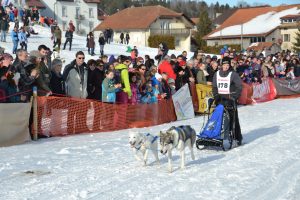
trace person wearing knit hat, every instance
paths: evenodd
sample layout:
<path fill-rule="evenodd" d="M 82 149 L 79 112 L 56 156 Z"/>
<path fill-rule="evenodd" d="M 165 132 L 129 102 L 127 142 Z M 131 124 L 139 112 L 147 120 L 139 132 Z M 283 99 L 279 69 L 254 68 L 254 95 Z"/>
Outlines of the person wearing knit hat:
<path fill-rule="evenodd" d="M 52 62 L 52 68 L 54 68 L 58 66 L 62 66 L 63 64 L 62 60 L 58 58 L 55 58 Z"/>
<path fill-rule="evenodd" d="M 237 142 L 237 146 L 242 144 L 243 137 L 241 133 L 240 123 L 239 122 L 238 113 L 236 105 L 242 91 L 242 81 L 238 73 L 235 72 L 230 66 L 230 58 L 224 57 L 222 60 L 222 65 L 221 69 L 214 74 L 213 81 L 213 93 L 216 105 L 221 104 L 228 110 L 230 118 L 230 131 L 232 131 L 233 137 Z"/>
<path fill-rule="evenodd" d="M 50 80 L 50 87 L 53 93 L 58 94 L 64 95 L 65 93 L 65 86 L 61 71 L 62 71 L 62 67 L 63 63 L 60 59 L 56 58 L 52 61 L 51 79 Z"/>

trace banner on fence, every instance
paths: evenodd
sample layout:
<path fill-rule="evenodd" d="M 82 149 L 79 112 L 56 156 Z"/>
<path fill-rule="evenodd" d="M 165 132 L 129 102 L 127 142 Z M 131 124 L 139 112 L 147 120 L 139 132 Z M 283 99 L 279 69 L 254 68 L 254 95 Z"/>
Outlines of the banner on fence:
<path fill-rule="evenodd" d="M 199 104 L 199 107 L 197 112 L 202 113 L 207 113 L 208 111 L 208 105 L 209 99 L 212 99 L 213 97 L 212 90 L 212 86 L 210 85 L 197 84 L 196 87 Z"/>
<path fill-rule="evenodd" d="M 243 87 L 241 95 L 238 101 L 239 104 L 244 105 L 253 104 L 254 102 L 252 98 L 253 90 L 252 85 L 246 84 L 247 83 L 242 83 L 242 87 Z"/>
<path fill-rule="evenodd" d="M 259 103 L 260 102 L 265 102 L 270 101 L 274 99 L 275 99 L 277 92 L 276 94 L 276 89 L 274 84 L 272 80 L 273 79 L 267 78 L 269 79 L 264 79 L 261 84 L 253 84 L 253 91 L 252 98 L 255 102 Z"/>
<path fill-rule="evenodd" d="M 279 96 L 294 95 L 299 95 L 300 93 L 300 79 L 293 80 L 279 79 L 272 79 L 275 85 L 277 91 L 277 95 Z"/>
<path fill-rule="evenodd" d="M 0 147 L 5 146 L 9 146 L 23 143 L 30 140 L 29 127 L 28 129 L 31 107 L 31 103 L 2 103 L 4 104 L 0 104 Z"/>
<path fill-rule="evenodd" d="M 195 117 L 193 105 L 192 101 L 192 97 L 191 97 L 188 84 L 186 84 L 182 87 L 172 96 L 173 102 L 174 105 L 177 118 L 177 120 L 181 120 L 193 118 Z"/>

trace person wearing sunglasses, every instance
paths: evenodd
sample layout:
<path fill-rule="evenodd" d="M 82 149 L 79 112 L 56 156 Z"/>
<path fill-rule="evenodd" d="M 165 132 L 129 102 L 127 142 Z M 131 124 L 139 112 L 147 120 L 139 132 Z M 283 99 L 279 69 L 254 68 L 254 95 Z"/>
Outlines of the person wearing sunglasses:
<path fill-rule="evenodd" d="M 88 95 L 87 90 L 88 69 L 87 64 L 84 62 L 85 58 L 85 54 L 81 51 L 76 52 L 76 58 L 69 64 L 65 68 L 63 74 L 63 78 L 65 82 L 66 95 L 73 98 L 77 98 L 86 99 Z M 86 122 L 87 112 L 88 108 L 84 109 L 85 105 L 81 105 L 82 109 L 78 110 L 75 104 L 82 103 L 79 101 L 77 102 L 74 100 L 69 102 L 68 107 L 69 105 L 68 115 L 67 128 L 67 132 L 70 134 L 76 133 L 81 130 L 89 131 Z M 78 115 L 85 117 L 79 117 L 83 121 L 78 121 Z M 74 123 L 76 127 L 74 131 Z M 84 122 L 84 124 L 81 123 Z"/>

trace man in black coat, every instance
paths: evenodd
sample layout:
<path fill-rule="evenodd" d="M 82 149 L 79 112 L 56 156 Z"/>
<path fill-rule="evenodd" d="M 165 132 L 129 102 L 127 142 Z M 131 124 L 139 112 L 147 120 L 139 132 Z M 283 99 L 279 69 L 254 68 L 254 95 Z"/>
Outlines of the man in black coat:
<path fill-rule="evenodd" d="M 230 117 L 230 131 L 236 130 L 233 133 L 233 137 L 237 142 L 238 146 L 242 144 L 242 139 L 243 139 L 239 122 L 238 113 L 236 105 L 237 101 L 241 94 L 242 90 L 242 83 L 241 79 L 237 73 L 231 68 L 230 63 L 230 59 L 222 59 L 222 66 L 219 71 L 215 73 L 213 80 L 213 94 L 215 98 L 217 104 L 222 104 L 226 109 L 227 107 Z M 234 125 L 234 130 L 233 128 Z"/>
<path fill-rule="evenodd" d="M 73 33 L 74 32 L 69 29 L 71 28 L 68 28 L 65 34 L 66 41 L 65 41 L 63 50 L 65 50 L 67 43 L 69 43 L 69 51 L 71 51 L 72 45 Z"/>
<path fill-rule="evenodd" d="M 102 100 L 102 81 L 103 81 L 105 77 L 103 67 L 104 69 L 104 65 L 103 61 L 100 60 L 97 62 L 93 60 L 89 63 L 88 61 L 88 65 L 90 69 L 89 71 L 88 82 L 88 98 L 90 99 L 94 99 L 100 101 Z M 91 70 L 91 65 L 95 66 L 94 70 Z"/>

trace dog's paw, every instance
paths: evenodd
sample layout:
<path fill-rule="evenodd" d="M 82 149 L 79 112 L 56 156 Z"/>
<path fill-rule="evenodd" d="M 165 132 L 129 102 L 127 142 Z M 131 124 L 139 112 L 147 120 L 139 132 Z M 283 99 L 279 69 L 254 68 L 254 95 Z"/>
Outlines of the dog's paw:
<path fill-rule="evenodd" d="M 147 166 L 147 161 L 145 160 L 144 159 L 143 164 L 144 167 Z"/>

